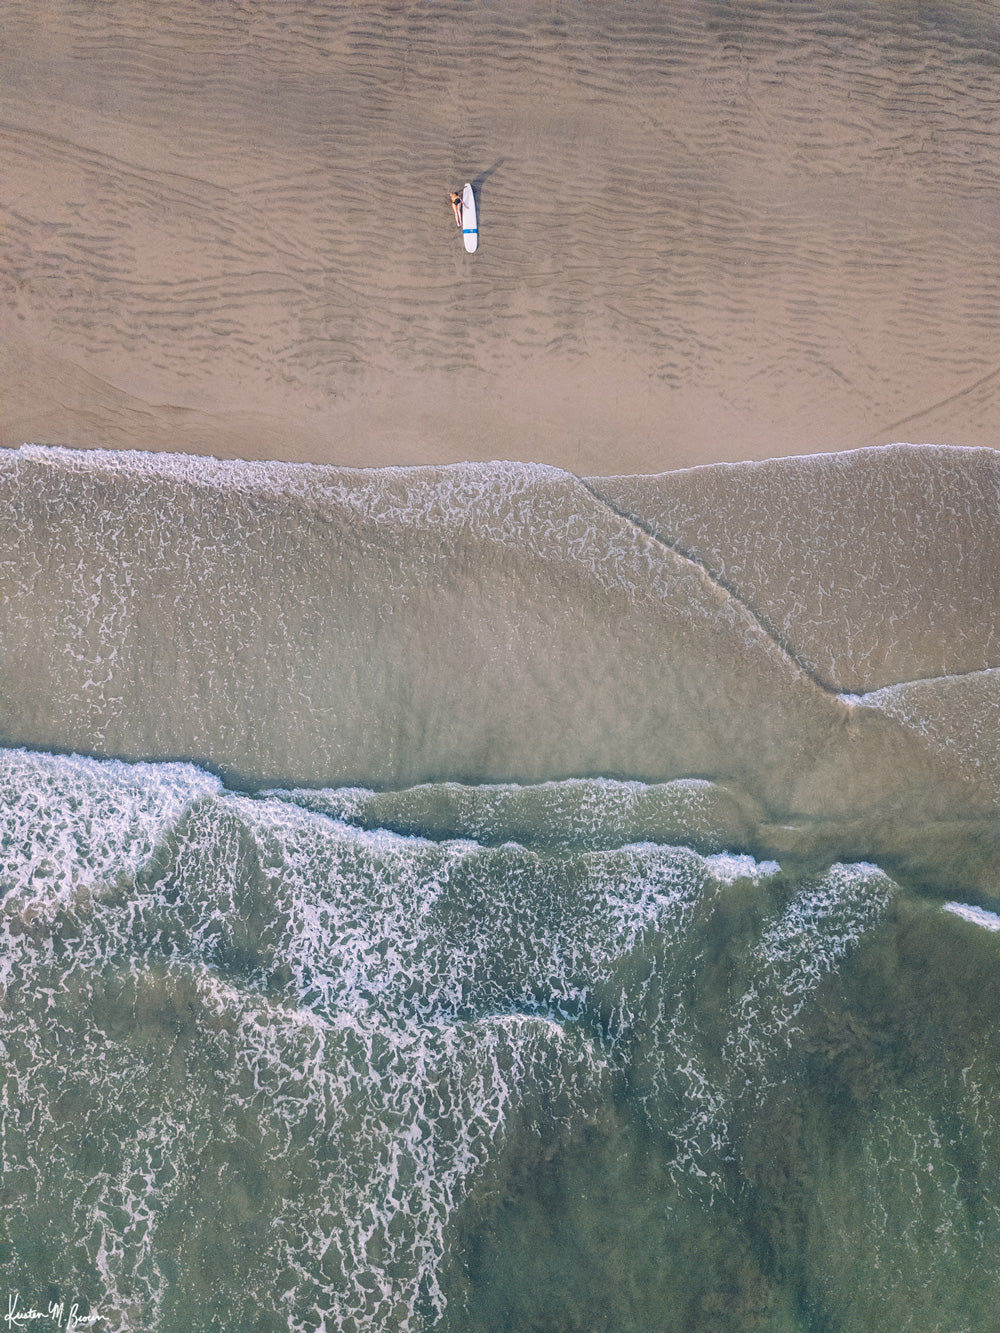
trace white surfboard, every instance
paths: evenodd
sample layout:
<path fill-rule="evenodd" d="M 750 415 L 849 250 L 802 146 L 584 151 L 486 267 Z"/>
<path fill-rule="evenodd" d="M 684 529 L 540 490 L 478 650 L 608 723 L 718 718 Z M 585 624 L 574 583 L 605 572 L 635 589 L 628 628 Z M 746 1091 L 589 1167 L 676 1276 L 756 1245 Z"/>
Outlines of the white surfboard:
<path fill-rule="evenodd" d="M 475 198 L 471 183 L 466 183 L 463 190 L 462 201 L 462 221 L 463 239 L 466 250 L 470 253 L 476 251 L 478 244 L 478 228 Z"/>

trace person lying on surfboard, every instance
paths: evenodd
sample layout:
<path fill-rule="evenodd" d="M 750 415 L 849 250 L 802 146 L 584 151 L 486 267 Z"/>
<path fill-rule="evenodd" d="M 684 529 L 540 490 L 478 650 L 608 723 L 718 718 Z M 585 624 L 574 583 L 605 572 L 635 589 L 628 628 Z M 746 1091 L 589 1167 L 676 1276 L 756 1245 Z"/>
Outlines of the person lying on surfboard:
<path fill-rule="evenodd" d="M 462 193 L 453 191 L 450 194 L 450 200 L 458 227 L 462 228 Z"/>

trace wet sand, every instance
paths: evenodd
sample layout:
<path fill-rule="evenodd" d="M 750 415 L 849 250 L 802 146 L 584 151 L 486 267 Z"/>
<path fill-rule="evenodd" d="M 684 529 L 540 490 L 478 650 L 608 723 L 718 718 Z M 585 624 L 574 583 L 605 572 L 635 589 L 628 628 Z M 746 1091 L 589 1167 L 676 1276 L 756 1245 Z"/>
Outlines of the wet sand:
<path fill-rule="evenodd" d="M 0 443 L 151 449 L 368 466 L 500 457 L 553 463 L 583 475 L 659 472 L 698 463 L 838 450 L 902 439 L 994 448 L 1000 436 L 1000 255 L 995 244 L 1000 163 L 1000 34 L 985 5 L 708 3 L 429 5 L 119 3 L 82 7 L 42 1 L 8 8 L 3 55 L 3 161 Z M 450 216 L 446 191 L 468 179 L 478 182 L 483 245 L 467 257 Z"/>
<path fill-rule="evenodd" d="M 995 521 L 952 523 L 952 516 L 996 512 L 1000 453 L 912 446 L 681 471 L 661 478 L 584 480 L 552 467 L 509 463 L 360 470 L 214 461 L 172 454 L 31 448 L 0 453 L 0 568 L 6 569 L 0 731 L 4 745 L 158 762 L 185 758 L 244 790 L 293 786 L 403 788 L 422 783 L 539 783 L 554 779 L 709 780 L 737 794 L 754 853 L 827 865 L 839 856 L 907 864 L 924 878 L 998 895 L 996 834 L 1000 795 L 996 780 Z M 813 514 L 813 525 L 782 521 L 788 506 Z M 692 543 L 689 506 L 709 516 Z M 746 509 L 756 522 L 728 527 Z"/>

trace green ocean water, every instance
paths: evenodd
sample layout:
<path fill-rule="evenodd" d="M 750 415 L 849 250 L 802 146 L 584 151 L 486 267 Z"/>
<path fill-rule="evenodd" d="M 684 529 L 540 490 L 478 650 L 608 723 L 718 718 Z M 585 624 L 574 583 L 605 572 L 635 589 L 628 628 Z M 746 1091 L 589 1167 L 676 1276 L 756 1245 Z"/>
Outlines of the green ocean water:
<path fill-rule="evenodd" d="M 73 1309 L 99 1329 L 570 1333 L 859 1333 L 873 1329 L 978 1333 L 996 1322 L 999 1296 L 997 815 L 984 744 L 993 671 L 954 675 L 938 713 L 906 684 L 850 697 L 816 683 L 746 599 L 554 469 L 472 468 L 383 475 L 38 450 L 8 456 L 0 473 L 10 523 L 0 539 L 11 596 L 4 609 L 0 775 L 0 1039 L 3 1051 L 1 1313 L 51 1327 Z M 918 463 L 945 471 L 952 456 L 915 452 Z M 799 482 L 823 465 L 789 461 Z"/>
<path fill-rule="evenodd" d="M 599 798 L 613 811 L 625 793 L 606 783 L 563 784 L 547 792 L 577 824 L 554 848 L 502 840 L 508 805 L 538 798 L 531 789 L 493 788 L 494 844 L 367 830 L 285 799 L 235 796 L 196 768 L 137 766 L 5 752 L 3 945 L 5 1279 L 26 1306 L 77 1301 L 108 1327 L 256 1329 L 980 1329 L 996 1302 L 997 1190 L 997 935 L 901 887 L 872 864 L 836 865 L 803 880 L 750 857 L 645 841 L 616 846 Z M 410 815 L 412 792 L 379 803 Z M 447 798 L 458 812 L 471 793 L 452 787 Z"/>

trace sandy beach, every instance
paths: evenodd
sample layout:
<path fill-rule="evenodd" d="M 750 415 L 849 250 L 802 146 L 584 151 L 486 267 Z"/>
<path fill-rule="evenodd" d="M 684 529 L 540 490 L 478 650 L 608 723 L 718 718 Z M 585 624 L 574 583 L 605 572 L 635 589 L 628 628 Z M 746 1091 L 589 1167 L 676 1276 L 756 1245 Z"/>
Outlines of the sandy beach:
<path fill-rule="evenodd" d="M 658 472 L 705 462 L 821 452 L 901 440 L 996 446 L 1000 401 L 997 212 L 1000 159 L 996 94 L 1000 38 L 983 5 L 745 4 L 344 4 L 202 4 L 73 6 L 41 0 L 8 8 L 3 56 L 3 299 L 0 317 L 0 443 L 148 449 L 371 466 L 500 458 L 550 462 L 584 475 Z M 480 252 L 466 256 L 448 208 L 447 190 L 475 181 L 482 223 Z"/>
<path fill-rule="evenodd" d="M 50 1317 L 112 1333 L 496 1333 L 504 1328 L 569 1333 L 982 1333 L 1000 1309 L 1000 955 L 1000 430 L 1000 29 L 986 0 L 101 0 L 8 3 L 0 52 L 0 1179 L 0 1260 L 10 1323 Z M 466 254 L 447 194 L 475 182 L 482 246 Z"/>

